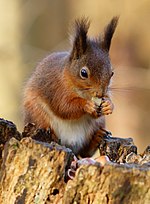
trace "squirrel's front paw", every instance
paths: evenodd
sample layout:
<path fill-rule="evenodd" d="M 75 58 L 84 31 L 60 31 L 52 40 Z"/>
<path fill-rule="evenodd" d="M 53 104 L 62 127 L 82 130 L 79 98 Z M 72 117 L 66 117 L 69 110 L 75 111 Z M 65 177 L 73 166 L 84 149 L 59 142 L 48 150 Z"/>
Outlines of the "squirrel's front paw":
<path fill-rule="evenodd" d="M 114 106 L 111 100 L 112 99 L 106 98 L 105 97 L 101 104 L 101 111 L 103 115 L 108 115 L 112 113 L 114 108 Z"/>
<path fill-rule="evenodd" d="M 100 117 L 102 114 L 101 115 L 101 110 L 100 106 L 98 106 L 95 102 L 91 101 L 88 100 L 84 108 L 85 112 L 90 114 L 91 115 L 96 118 Z"/>

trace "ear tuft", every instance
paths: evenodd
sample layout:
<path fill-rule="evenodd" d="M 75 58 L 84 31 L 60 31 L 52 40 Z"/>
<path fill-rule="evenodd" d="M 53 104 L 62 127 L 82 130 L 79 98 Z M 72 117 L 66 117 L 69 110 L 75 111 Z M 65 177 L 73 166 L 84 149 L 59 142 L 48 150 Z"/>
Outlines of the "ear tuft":
<path fill-rule="evenodd" d="M 115 18 L 114 16 L 108 25 L 107 25 L 104 32 L 104 36 L 102 42 L 102 48 L 107 51 L 109 51 L 111 43 L 111 40 L 112 38 L 118 23 L 119 18 L 117 15 Z"/>
<path fill-rule="evenodd" d="M 73 59 L 77 59 L 81 57 L 85 52 L 87 47 L 87 34 L 90 24 L 89 19 L 84 17 L 83 17 L 80 19 L 75 20 L 74 27 L 74 32 L 75 34 L 73 40 L 73 48 L 72 50 L 70 59 L 72 60 Z"/>

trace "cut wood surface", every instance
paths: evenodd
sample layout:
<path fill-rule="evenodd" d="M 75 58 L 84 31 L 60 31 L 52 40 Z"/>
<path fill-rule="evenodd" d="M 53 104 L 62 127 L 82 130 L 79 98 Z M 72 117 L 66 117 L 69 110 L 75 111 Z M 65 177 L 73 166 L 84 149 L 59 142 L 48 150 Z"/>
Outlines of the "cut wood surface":
<path fill-rule="evenodd" d="M 135 204 L 146 204 L 150 203 L 150 146 L 147 147 L 143 154 L 138 154 L 137 149 L 131 138 L 125 139 L 112 137 L 102 138 L 102 141 L 99 147 L 101 155 L 107 155 L 110 161 L 103 166 L 101 163 L 97 162 L 90 164 L 85 164 L 80 161 L 80 163 L 75 170 L 75 174 L 71 180 L 68 176 L 68 171 L 71 167 L 72 162 L 74 162 L 74 155 L 71 150 L 56 143 L 53 135 L 48 131 L 40 130 L 36 130 L 33 124 L 26 125 L 25 130 L 22 134 L 18 132 L 15 125 L 9 121 L 0 119 L 0 129 L 1 161 L 2 163 L 0 173 L 0 203 L 3 204 L 43 204 L 58 203 L 69 204 L 73 203 L 102 204 L 118 204 L 122 203 Z"/>

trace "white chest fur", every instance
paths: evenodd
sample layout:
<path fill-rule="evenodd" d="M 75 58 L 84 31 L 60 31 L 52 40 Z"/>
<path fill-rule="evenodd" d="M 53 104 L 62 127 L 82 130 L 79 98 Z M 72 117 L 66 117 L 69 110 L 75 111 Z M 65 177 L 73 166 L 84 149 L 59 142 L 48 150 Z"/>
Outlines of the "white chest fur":
<path fill-rule="evenodd" d="M 56 133 L 61 140 L 62 144 L 76 145 L 77 144 L 80 146 L 82 146 L 89 138 L 93 131 L 95 125 L 94 121 L 92 121 L 90 117 L 86 116 L 81 118 L 82 119 L 74 120 L 63 120 L 54 116 L 55 118 L 55 119 L 51 121 L 51 124 L 54 129 L 56 132 Z"/>
<path fill-rule="evenodd" d="M 87 143 L 91 138 L 94 132 L 95 131 L 99 129 L 99 124 L 101 120 L 101 118 L 97 119 L 93 119 L 91 116 L 87 115 L 86 115 L 81 118 L 77 120 L 65 120 L 60 118 L 55 115 L 54 114 L 46 105 L 42 103 L 42 108 L 48 113 L 50 122 L 50 126 L 54 131 L 56 135 L 60 140 L 62 145 L 64 145 L 72 148 L 75 153 L 80 149 L 84 146 L 83 145 Z"/>
<path fill-rule="evenodd" d="M 98 125 L 97 120 L 93 119 L 89 116 L 87 116 L 87 115 L 77 120 L 63 120 L 53 115 L 53 120 L 50 121 L 52 129 L 53 128 L 55 132 L 55 133 L 60 140 L 61 140 L 61 144 L 64 145 L 71 147 L 74 151 L 75 152 L 82 148 L 84 144 L 88 142 L 91 137 L 96 129 L 98 129 Z"/>

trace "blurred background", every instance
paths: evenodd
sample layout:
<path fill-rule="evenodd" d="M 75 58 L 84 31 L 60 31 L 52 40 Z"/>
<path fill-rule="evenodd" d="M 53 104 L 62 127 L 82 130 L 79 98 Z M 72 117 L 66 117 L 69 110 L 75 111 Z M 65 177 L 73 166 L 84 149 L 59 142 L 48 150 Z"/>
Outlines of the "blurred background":
<path fill-rule="evenodd" d="M 69 35 L 69 27 L 75 18 L 83 16 L 88 16 L 91 20 L 91 26 L 89 32 L 89 36 L 95 36 L 100 34 L 113 16 L 118 15 L 120 16 L 119 24 L 113 39 L 110 54 L 115 74 L 113 78 L 113 86 L 112 96 L 115 106 L 114 114 L 107 116 L 107 127 L 113 134 L 113 136 L 126 137 L 132 137 L 135 143 L 139 148 L 141 153 L 150 142 L 150 53 L 150 0 L 139 1 L 135 0 L 128 0 L 124 1 L 116 0 L 113 1 L 109 0 L 102 1 L 102 0 L 51 0 L 18 0 L 8 1 L 0 0 L 0 117 L 14 122 L 20 131 L 22 131 L 23 125 L 21 109 L 23 86 L 38 62 L 45 56 L 54 51 L 70 50 Z"/>

